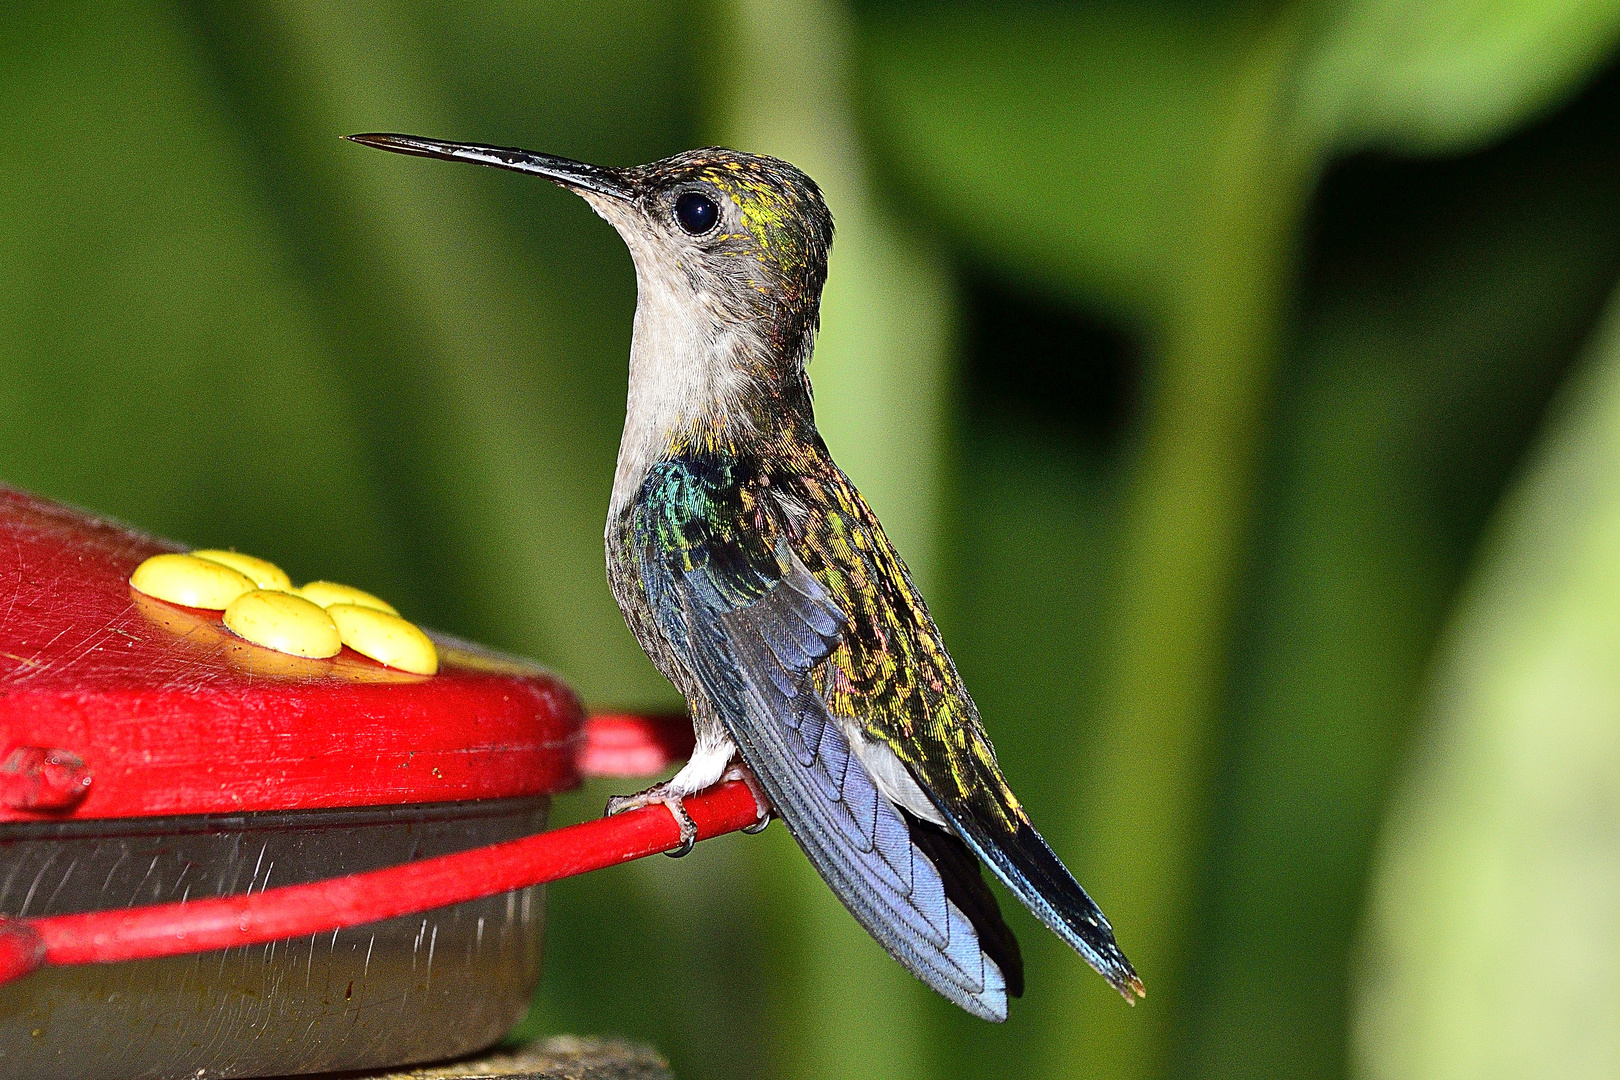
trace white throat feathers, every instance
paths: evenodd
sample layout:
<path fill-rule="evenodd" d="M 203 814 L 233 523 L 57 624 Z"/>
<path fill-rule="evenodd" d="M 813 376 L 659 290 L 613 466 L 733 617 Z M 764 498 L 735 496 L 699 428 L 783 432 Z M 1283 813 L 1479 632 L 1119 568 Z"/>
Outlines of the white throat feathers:
<path fill-rule="evenodd" d="M 697 287 L 682 265 L 682 257 L 692 257 L 675 238 L 648 234 L 638 227 L 632 212 L 614 199 L 585 195 L 598 214 L 617 228 L 629 248 L 634 263 L 638 290 L 630 357 L 626 418 L 619 451 L 609 515 L 611 520 L 633 501 L 649 468 L 667 454 L 672 445 L 697 432 L 731 430 L 750 421 L 739 405 L 749 377 L 747 355 L 763 347 L 745 323 L 726 314 L 721 297 Z"/>

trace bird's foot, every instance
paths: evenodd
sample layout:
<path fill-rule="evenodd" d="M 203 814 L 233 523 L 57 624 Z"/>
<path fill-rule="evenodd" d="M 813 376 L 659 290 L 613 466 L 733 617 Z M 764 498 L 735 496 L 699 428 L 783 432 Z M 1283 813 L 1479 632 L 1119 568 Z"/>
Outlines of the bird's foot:
<path fill-rule="evenodd" d="M 755 824 L 744 827 L 741 831 L 747 834 L 757 834 L 765 830 L 773 814 L 774 809 L 769 797 L 753 771 L 748 765 L 740 760 L 734 760 L 720 778 L 719 783 L 738 779 L 746 785 L 755 801 L 757 809 L 757 819 Z"/>
<path fill-rule="evenodd" d="M 637 794 L 611 797 L 605 808 L 606 817 L 652 805 L 664 805 L 670 812 L 680 829 L 680 843 L 664 853 L 673 858 L 683 857 L 691 851 L 697 840 L 697 826 L 685 808 L 683 802 L 685 794 L 675 789 L 670 782 L 655 785 Z"/>
<path fill-rule="evenodd" d="M 697 827 L 684 805 L 684 799 L 692 792 L 684 791 L 673 780 L 656 785 L 633 795 L 615 796 L 608 801 L 605 812 L 609 816 L 652 805 L 662 805 L 668 809 L 680 828 L 680 844 L 664 853 L 678 859 L 691 851 L 697 841 Z M 739 760 L 734 760 L 715 783 L 739 780 L 747 786 L 756 804 L 757 818 L 755 824 L 742 828 L 744 833 L 757 834 L 767 827 L 773 813 L 772 802 L 751 768 Z"/>

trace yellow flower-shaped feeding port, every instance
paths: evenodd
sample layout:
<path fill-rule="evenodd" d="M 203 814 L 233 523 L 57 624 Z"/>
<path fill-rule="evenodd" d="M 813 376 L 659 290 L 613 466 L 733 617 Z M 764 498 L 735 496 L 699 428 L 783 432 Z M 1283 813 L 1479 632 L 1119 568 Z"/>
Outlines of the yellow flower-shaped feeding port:
<path fill-rule="evenodd" d="M 427 675 L 436 673 L 440 662 L 434 642 L 415 625 L 400 617 L 393 606 L 366 591 L 334 582 L 316 581 L 295 589 L 288 575 L 271 562 L 234 551 L 206 549 L 187 554 L 163 554 L 148 559 L 135 570 L 129 583 L 142 594 L 189 607 L 223 611 L 223 625 L 245 641 L 289 655 L 318 659 L 336 656 L 344 645 L 384 666 L 408 673 Z"/>
<path fill-rule="evenodd" d="M 141 592 L 159 599 L 189 607 L 222 611 L 238 598 L 256 587 L 253 581 L 236 570 L 218 563 L 184 554 L 160 554 L 142 562 L 130 579 L 130 584 Z"/>
<path fill-rule="evenodd" d="M 325 608 L 338 604 L 348 604 L 372 609 L 396 616 L 400 613 L 393 606 L 373 595 L 357 588 L 328 581 L 314 581 L 303 586 L 298 590 L 298 594 Z"/>
<path fill-rule="evenodd" d="M 393 614 L 355 604 L 344 603 L 332 605 L 324 610 L 337 625 L 342 642 L 351 648 L 389 667 L 417 674 L 432 675 L 438 670 L 438 656 L 433 642 L 415 625 Z"/>
<path fill-rule="evenodd" d="M 292 585 L 290 578 L 281 568 L 265 560 L 233 551 L 210 549 L 192 551 L 191 556 L 228 566 L 252 580 L 258 588 L 282 591 L 291 591 Z"/>
<path fill-rule="evenodd" d="M 226 627 L 246 640 L 283 653 L 312 658 L 324 658 L 336 655 L 343 647 L 337 625 L 324 609 L 305 599 L 285 592 L 259 589 L 243 595 L 226 608 L 223 619 Z"/>

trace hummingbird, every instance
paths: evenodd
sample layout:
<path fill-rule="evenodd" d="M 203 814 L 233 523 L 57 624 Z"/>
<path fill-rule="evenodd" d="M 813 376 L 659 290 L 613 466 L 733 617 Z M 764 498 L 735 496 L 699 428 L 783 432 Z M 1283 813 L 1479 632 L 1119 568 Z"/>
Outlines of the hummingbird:
<path fill-rule="evenodd" d="M 817 183 L 784 160 L 719 148 L 696 149 L 638 167 L 603 167 L 521 149 L 377 133 L 347 136 L 360 144 L 400 153 L 486 165 L 542 177 L 576 193 L 619 232 L 632 255 L 638 288 L 624 425 L 604 535 L 610 588 L 632 632 L 655 666 L 687 698 L 696 748 L 673 779 L 608 803 L 608 814 L 646 805 L 666 805 L 681 827 L 681 855 L 697 837 L 682 800 L 728 778 L 747 782 L 761 808 L 755 831 L 777 815 L 851 915 L 901 964 L 950 1001 L 984 1019 L 1001 1022 L 1025 982 L 1019 946 L 981 872 L 981 862 L 1035 915 L 1132 1002 L 1146 992 L 1103 914 L 1037 831 L 1001 771 L 980 715 L 905 564 L 861 494 L 834 461 L 817 429 L 808 375 L 834 224 Z"/>

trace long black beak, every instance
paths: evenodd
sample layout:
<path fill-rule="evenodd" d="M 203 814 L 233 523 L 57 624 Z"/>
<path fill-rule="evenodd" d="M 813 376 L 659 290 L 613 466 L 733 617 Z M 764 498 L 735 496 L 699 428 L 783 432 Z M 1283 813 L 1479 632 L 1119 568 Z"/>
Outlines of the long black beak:
<path fill-rule="evenodd" d="M 391 133 L 368 133 L 345 136 L 350 141 L 397 153 L 475 163 L 545 177 L 569 189 L 629 200 L 633 194 L 631 187 L 618 170 L 587 164 L 556 156 L 519 149 L 442 141 Z"/>

